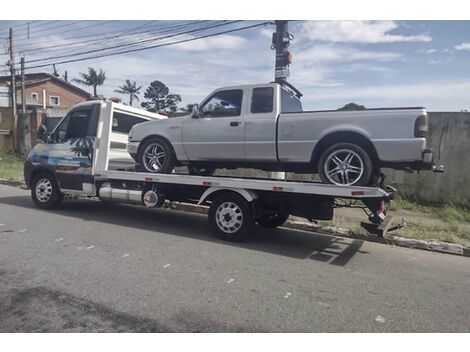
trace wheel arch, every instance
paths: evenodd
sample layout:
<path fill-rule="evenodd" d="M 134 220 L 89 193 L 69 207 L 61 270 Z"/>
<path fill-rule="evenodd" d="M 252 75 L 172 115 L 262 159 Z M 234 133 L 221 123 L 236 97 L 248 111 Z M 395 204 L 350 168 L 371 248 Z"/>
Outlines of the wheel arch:
<path fill-rule="evenodd" d="M 369 138 L 360 133 L 356 131 L 337 131 L 328 134 L 321 138 L 316 144 L 312 152 L 311 162 L 314 167 L 315 171 L 318 171 L 317 168 L 321 155 L 326 149 L 335 144 L 340 143 L 350 143 L 355 144 L 365 149 L 365 150 L 370 156 L 372 160 L 374 167 L 378 167 L 377 166 L 379 162 L 379 158 L 375 147 Z"/>
<path fill-rule="evenodd" d="M 228 188 L 214 187 L 210 187 L 203 193 L 199 200 L 197 204 L 199 205 L 204 204 L 208 201 L 212 200 L 221 194 L 230 192 L 242 196 L 247 202 L 251 203 L 258 198 L 257 194 L 253 191 L 240 188 Z"/>
<path fill-rule="evenodd" d="M 43 173 L 48 173 L 52 175 L 56 181 L 60 189 L 60 184 L 55 171 L 53 168 L 45 165 L 38 165 L 34 167 L 33 167 L 30 174 L 29 179 L 28 181 L 25 180 L 30 189 L 32 187 L 32 183 L 34 179 L 38 174 Z"/>

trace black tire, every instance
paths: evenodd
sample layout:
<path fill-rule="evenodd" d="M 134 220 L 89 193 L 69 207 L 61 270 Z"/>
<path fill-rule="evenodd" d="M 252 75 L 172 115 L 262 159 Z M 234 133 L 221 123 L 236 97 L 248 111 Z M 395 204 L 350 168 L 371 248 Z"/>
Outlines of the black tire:
<path fill-rule="evenodd" d="M 363 147 L 350 143 L 339 143 L 331 146 L 322 153 L 318 165 L 318 173 L 323 183 L 342 185 L 367 186 L 371 184 L 374 166 L 370 157 Z M 353 155 L 350 164 L 346 165 L 338 164 L 338 162 L 332 159 L 336 156 L 343 162 L 346 160 L 348 155 Z M 346 171 L 341 168 L 347 167 L 348 176 L 346 176 Z M 355 170 L 361 167 L 361 171 Z M 335 167 L 340 169 L 335 171 Z M 341 159 L 343 155 L 345 159 Z M 330 175 L 328 177 L 328 170 Z"/>
<path fill-rule="evenodd" d="M 264 215 L 257 219 L 257 224 L 262 227 L 271 228 L 276 228 L 283 225 L 287 220 L 290 214 L 282 212 L 277 213 L 266 215 Z"/>
<path fill-rule="evenodd" d="M 173 150 L 170 144 L 165 140 L 161 138 L 157 137 L 153 137 L 144 142 L 142 146 L 139 149 L 138 158 L 137 156 L 138 164 L 137 169 L 140 171 L 155 173 L 171 173 L 176 165 L 176 158 Z M 146 156 L 147 152 L 155 155 L 156 158 L 153 163 Z M 157 158 L 158 153 L 164 153 L 164 155 Z M 156 148 L 154 153 L 153 153 L 152 148 Z M 152 164 L 157 167 L 152 168 Z"/>
<path fill-rule="evenodd" d="M 205 176 L 209 176 L 213 175 L 216 169 L 214 168 L 210 168 L 198 167 L 191 165 L 188 166 L 188 171 L 190 175 Z"/>
<path fill-rule="evenodd" d="M 216 197 L 211 204 L 208 215 L 209 223 L 217 237 L 227 241 L 238 242 L 245 240 L 250 234 L 254 223 L 253 221 L 251 205 L 241 196 L 232 192 L 227 192 Z"/>
<path fill-rule="evenodd" d="M 31 184 L 31 196 L 33 200 L 37 207 L 44 209 L 53 209 L 58 207 L 62 201 L 64 195 L 60 192 L 60 188 L 55 177 L 51 173 L 45 172 L 41 172 L 35 176 Z"/>

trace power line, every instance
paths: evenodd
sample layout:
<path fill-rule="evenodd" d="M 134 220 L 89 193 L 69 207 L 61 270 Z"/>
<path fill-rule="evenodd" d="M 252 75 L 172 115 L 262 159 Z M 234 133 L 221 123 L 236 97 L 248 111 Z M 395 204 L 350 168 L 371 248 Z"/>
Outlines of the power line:
<path fill-rule="evenodd" d="M 76 62 L 105 57 L 118 55 L 132 52 L 136 52 L 155 48 L 173 45 L 189 42 L 206 38 L 234 32 L 253 28 L 261 26 L 268 24 L 272 24 L 272 22 L 263 22 L 261 23 L 252 25 L 219 32 L 191 38 L 181 40 L 168 43 L 159 44 L 145 47 L 126 50 L 112 53 L 108 53 L 92 56 L 81 58 L 66 60 L 62 61 L 54 62 L 55 65 Z M 47 63 L 49 64 L 44 64 L 27 67 L 27 69 L 40 68 L 49 66 L 53 63 Z"/>
<path fill-rule="evenodd" d="M 236 23 L 242 21 L 237 20 L 235 21 L 230 21 L 227 23 L 221 23 L 208 26 L 204 28 L 194 29 L 189 30 L 174 34 L 153 38 L 144 39 L 133 43 L 128 43 L 111 46 L 98 49 L 91 50 L 85 51 L 78 53 L 72 54 L 68 54 L 51 57 L 29 60 L 26 62 L 29 63 L 44 61 L 53 60 L 74 56 L 78 56 L 83 55 L 109 50 L 116 49 L 122 47 L 127 47 L 154 41 L 158 40 L 167 39 L 176 36 L 187 34 L 189 34 L 200 31 L 228 25 Z"/>

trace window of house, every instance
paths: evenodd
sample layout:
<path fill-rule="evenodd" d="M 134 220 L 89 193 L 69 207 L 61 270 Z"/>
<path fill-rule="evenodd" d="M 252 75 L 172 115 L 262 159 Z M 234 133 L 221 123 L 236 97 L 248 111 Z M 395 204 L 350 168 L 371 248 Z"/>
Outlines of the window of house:
<path fill-rule="evenodd" d="M 115 132 L 122 133 L 127 135 L 130 131 L 131 128 L 136 124 L 143 122 L 148 121 L 147 119 L 141 118 L 131 115 L 125 114 L 118 112 L 114 112 L 113 114 L 113 118 L 112 131 Z"/>
<path fill-rule="evenodd" d="M 261 88 L 254 88 L 252 93 L 251 110 L 252 113 L 269 113 L 273 111 L 273 97 L 274 91 L 273 87 L 265 87 Z"/>
<path fill-rule="evenodd" d="M 60 105 L 60 97 L 58 96 L 51 96 L 50 95 L 49 100 L 50 105 L 54 105 L 56 106 Z"/>
<path fill-rule="evenodd" d="M 33 93 L 35 92 L 31 93 L 31 99 L 34 101 L 38 101 L 39 97 L 38 93 Z"/>
<path fill-rule="evenodd" d="M 243 90 L 226 90 L 217 92 L 202 106 L 201 111 L 203 117 L 218 117 L 239 116 L 241 112 L 241 107 L 243 95 Z"/>

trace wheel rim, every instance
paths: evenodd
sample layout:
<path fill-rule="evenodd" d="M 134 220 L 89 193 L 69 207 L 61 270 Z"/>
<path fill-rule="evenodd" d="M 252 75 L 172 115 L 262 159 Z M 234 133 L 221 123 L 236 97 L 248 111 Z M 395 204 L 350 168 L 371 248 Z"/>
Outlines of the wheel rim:
<path fill-rule="evenodd" d="M 165 162 L 167 157 L 166 152 L 162 145 L 158 143 L 149 144 L 145 149 L 143 153 L 143 163 L 146 170 L 152 172 L 156 172 L 160 171 L 163 166 Z"/>
<path fill-rule="evenodd" d="M 217 225 L 220 230 L 226 233 L 232 234 L 239 230 L 243 223 L 243 214 L 241 208 L 236 204 L 232 202 L 225 202 L 220 204 L 216 211 L 216 215 L 215 216 Z"/>
<path fill-rule="evenodd" d="M 36 198 L 41 202 L 46 202 L 51 198 L 52 194 L 52 184 L 50 180 L 46 179 L 41 179 L 36 183 L 35 194 L 36 194 Z"/>
<path fill-rule="evenodd" d="M 360 180 L 364 172 L 364 163 L 361 157 L 354 151 L 347 149 L 339 149 L 330 154 L 325 161 L 324 168 L 325 174 L 330 183 L 341 185 L 353 185 L 359 180 Z"/>

